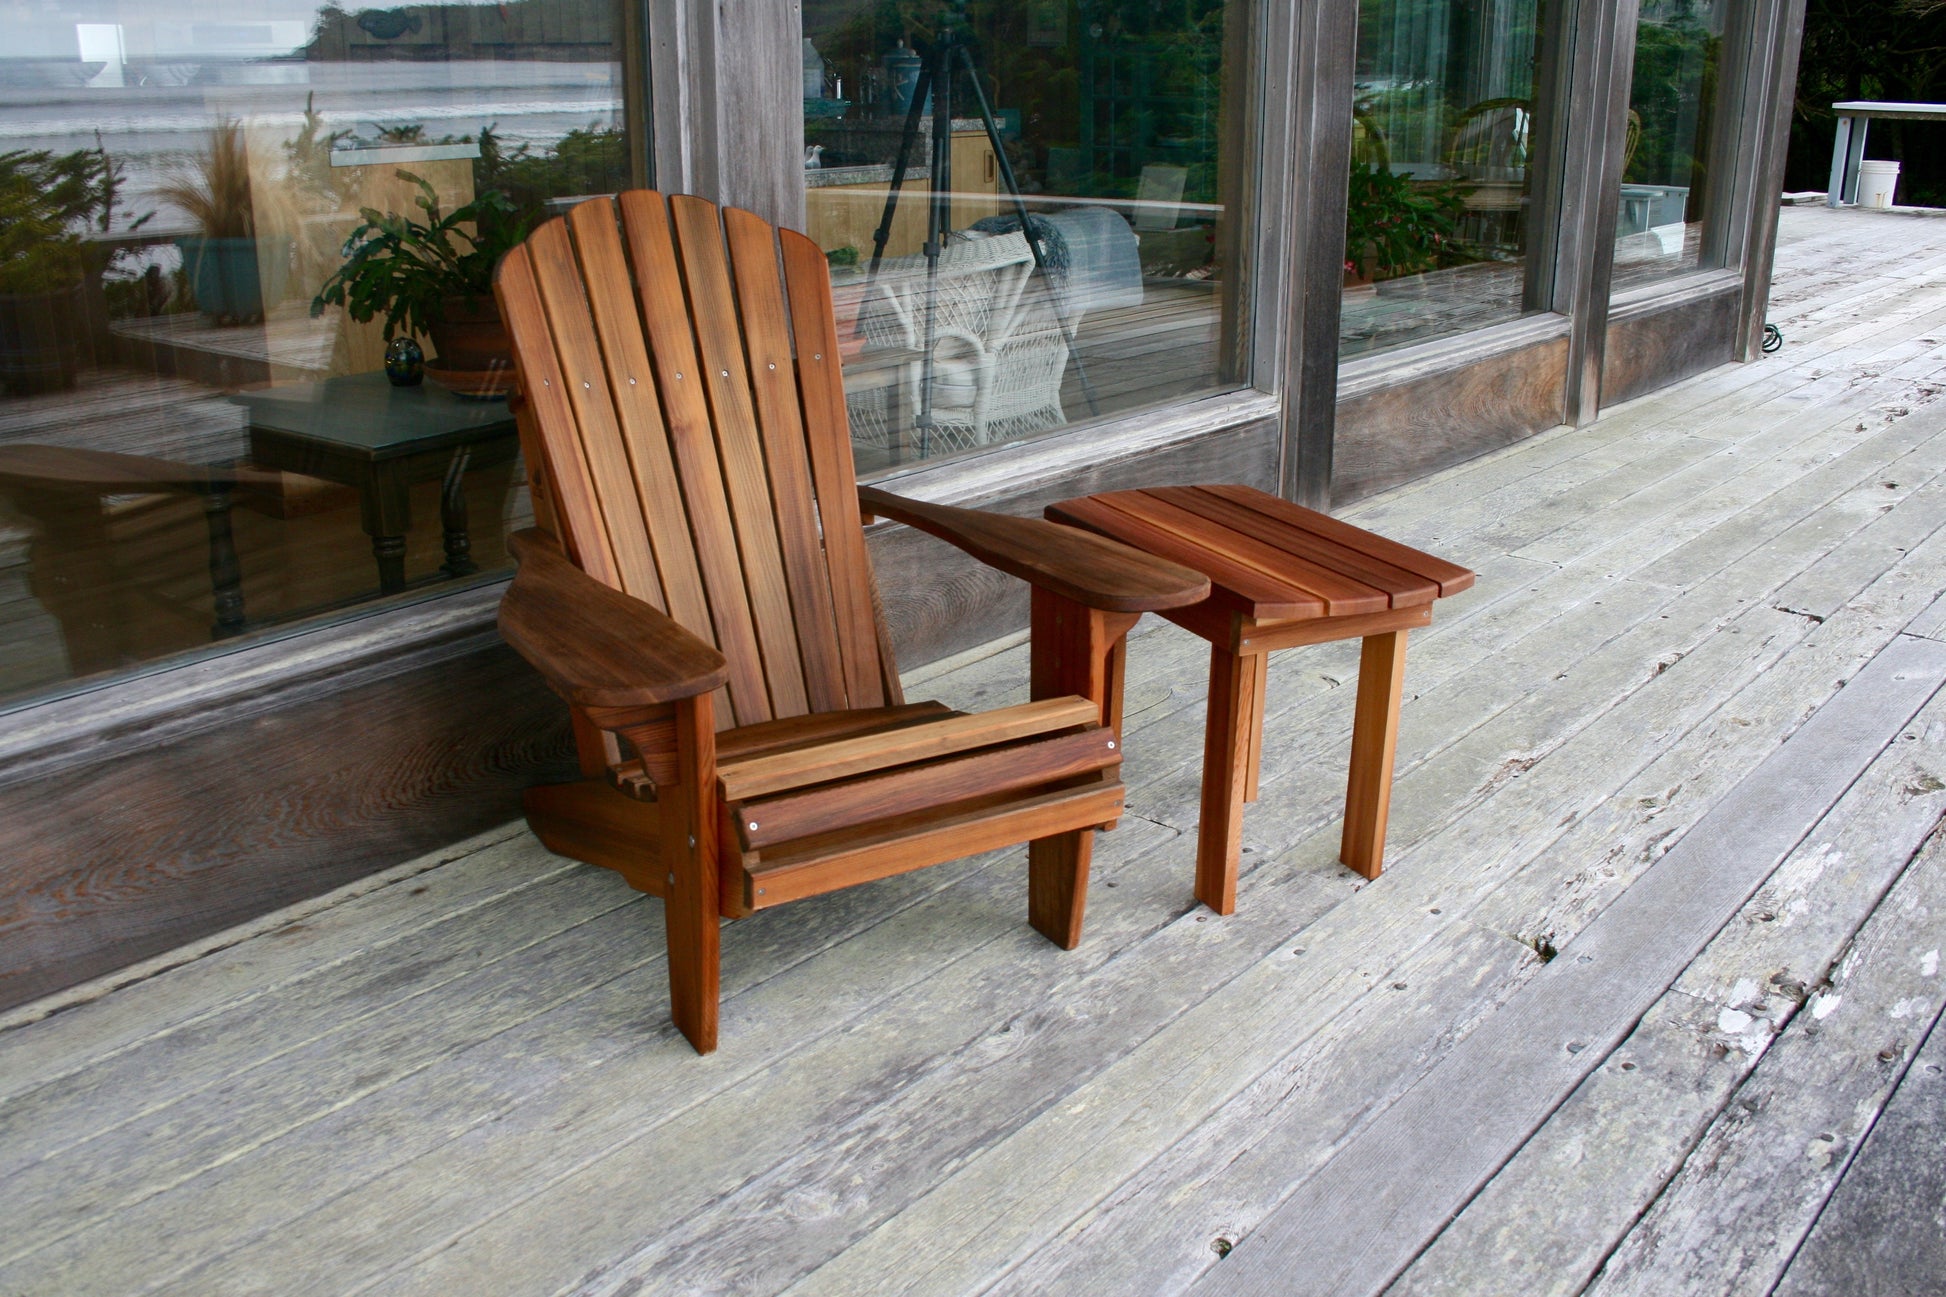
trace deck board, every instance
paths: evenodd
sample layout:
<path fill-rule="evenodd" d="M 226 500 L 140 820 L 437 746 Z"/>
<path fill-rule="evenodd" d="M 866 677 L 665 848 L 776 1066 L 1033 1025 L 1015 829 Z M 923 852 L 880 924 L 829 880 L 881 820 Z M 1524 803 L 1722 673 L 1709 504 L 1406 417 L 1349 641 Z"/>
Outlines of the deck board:
<path fill-rule="evenodd" d="M 1395 1273 L 1440 1233 L 1456 1202 L 1464 1202 L 1545 1123 L 1561 1099 L 1607 1056 L 1772 870 L 1840 797 L 1871 759 L 1946 680 L 1946 655 L 1935 642 L 1908 637 L 1887 649 L 1832 703 L 1823 708 L 1571 941 L 1523 993 L 1461 1041 L 1441 1065 L 1261 1221 L 1226 1264 L 1208 1273 L 1191 1291 L 1215 1293 L 1368 1292 L 1374 1275 Z M 1686 1291 L 1649 1285 L 1644 1292 Z"/>
<path fill-rule="evenodd" d="M 659 903 L 549 855 L 520 830 L 200 951 L 0 1034 L 0 1291 L 82 1293 L 1165 1292 L 1243 1287 L 1253 1267 L 1306 1276 L 1278 1291 L 1457 1293 L 1617 1291 L 1826 1291 L 1865 1251 L 1833 1252 L 1834 1220 L 1869 1218 L 1870 1166 L 1898 1164 L 1894 1116 L 1939 1001 L 1937 978 L 1881 953 L 1942 946 L 1940 847 L 1919 849 L 1946 807 L 1946 701 L 1824 743 L 1906 657 L 1925 666 L 1887 692 L 1918 707 L 1946 656 L 1946 225 L 1804 208 L 1785 211 L 1772 313 L 1788 340 L 1777 356 L 1712 372 L 1360 503 L 1345 516 L 1478 570 L 1481 580 L 1412 637 L 1386 875 L 1369 885 L 1335 863 L 1357 647 L 1325 644 L 1272 659 L 1261 799 L 1246 815 L 1238 913 L 1218 920 L 1190 898 L 1207 646 L 1153 618 L 1137 629 L 1128 661 L 1124 825 L 1100 841 L 1084 943 L 1064 954 L 1024 927 L 1022 852 L 1001 852 L 789 906 L 725 928 L 723 1048 L 699 1060 L 667 1025 Z M 1017 643 L 929 677 L 913 694 L 980 708 L 1025 700 L 1026 647 Z M 1630 921 L 1646 934 L 1602 958 L 1625 973 L 1573 1021 L 1584 1050 L 1556 1049 L 1573 959 Z M 1800 994 L 1906 1011 L 1892 1062 L 1868 1031 L 1812 1035 Z M 1789 823 L 1771 814 L 1724 832 L 1794 759 L 1830 776 Z M 1485 1113 L 1437 1156 L 1405 1136 L 1481 1100 L 1487 1075 L 1525 1114 Z M 1822 1166 L 1798 1146 L 1832 1135 Z M 1303 1228 L 1307 1202 L 1335 1223 Z"/>
<path fill-rule="evenodd" d="M 1907 728 L 1916 741 L 1895 744 L 1741 909 L 1628 1037 L 1396 1282 L 1387 1297 L 1428 1297 L 1500 1287 L 1537 1295 L 1579 1292 L 1603 1262 L 1611 1238 L 1601 1224 L 1628 1219 L 1656 1195 L 1772 1043 L 1909 862 L 1946 808 L 1946 790 L 1931 788 L 1946 763 L 1946 701 L 1936 697 Z"/>

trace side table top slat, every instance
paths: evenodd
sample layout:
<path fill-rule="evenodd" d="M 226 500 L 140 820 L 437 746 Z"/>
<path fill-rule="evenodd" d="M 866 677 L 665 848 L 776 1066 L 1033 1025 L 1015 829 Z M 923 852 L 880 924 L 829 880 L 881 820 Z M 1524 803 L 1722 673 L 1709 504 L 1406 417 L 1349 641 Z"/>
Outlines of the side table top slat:
<path fill-rule="evenodd" d="M 1387 611 L 1391 604 L 1385 592 L 1296 557 L 1257 536 L 1196 514 L 1151 490 L 1115 494 L 1106 501 L 1115 507 L 1185 537 L 1211 553 L 1218 554 L 1310 593 L 1322 602 L 1321 616 L 1331 617 Z M 1255 617 L 1264 621 L 1266 614 L 1258 610 Z"/>
<path fill-rule="evenodd" d="M 1097 497 L 1083 497 L 1047 506 L 1048 518 L 1112 537 L 1153 555 L 1191 566 L 1207 575 L 1213 583 L 1212 599 L 1245 605 L 1234 610 L 1262 618 L 1297 619 L 1324 616 L 1325 601 L 1286 582 L 1275 579 L 1250 566 L 1223 557 L 1166 528 L 1126 512 Z"/>
<path fill-rule="evenodd" d="M 1238 499 L 1226 495 L 1223 487 L 1201 486 L 1189 488 L 1165 488 L 1149 492 L 1196 514 L 1269 543 L 1300 560 L 1341 575 L 1383 592 L 1389 599 L 1389 607 L 1396 609 L 1429 603 L 1439 596 L 1437 581 L 1367 554 L 1359 549 L 1316 535 L 1278 517 L 1253 509 L 1248 498 Z"/>
<path fill-rule="evenodd" d="M 1422 576 L 1438 584 L 1440 598 L 1470 589 L 1476 579 L 1473 571 L 1342 521 L 1248 487 L 1223 485 L 1202 488 L 1225 498 L 1244 503 L 1255 510 L 1323 538 L 1347 545 L 1366 555 Z"/>

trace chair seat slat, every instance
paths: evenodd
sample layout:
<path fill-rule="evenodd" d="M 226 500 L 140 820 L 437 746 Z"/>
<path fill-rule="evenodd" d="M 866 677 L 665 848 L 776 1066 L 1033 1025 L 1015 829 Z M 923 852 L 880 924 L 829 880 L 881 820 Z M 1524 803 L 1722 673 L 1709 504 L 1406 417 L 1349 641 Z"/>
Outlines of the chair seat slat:
<path fill-rule="evenodd" d="M 808 744 L 922 724 L 957 714 L 941 702 L 929 701 L 908 705 L 814 713 L 726 731 L 719 738 L 719 760 L 750 757 L 801 747 Z"/>
<path fill-rule="evenodd" d="M 954 715 L 935 722 L 879 734 L 866 735 L 775 754 L 718 762 L 718 781 L 724 799 L 733 802 L 1038 735 L 1100 722 L 1100 707 L 1076 696 L 1032 702 L 981 714 Z"/>
<path fill-rule="evenodd" d="M 898 822 L 806 840 L 760 858 L 746 870 L 745 902 L 752 911 L 889 876 L 938 860 L 966 856 L 1071 829 L 1074 825 L 1109 826 L 1121 815 L 1124 786 L 1106 775 L 1077 787 L 1024 797 L 1004 794 L 969 801 L 963 809 L 920 813 Z"/>
<path fill-rule="evenodd" d="M 1103 769 L 1122 760 L 1113 729 L 1098 727 L 1017 742 L 963 756 L 948 757 L 810 789 L 747 801 L 730 806 L 732 822 L 745 849 L 757 849 L 854 825 L 865 824 L 979 796 L 1018 791 Z"/>

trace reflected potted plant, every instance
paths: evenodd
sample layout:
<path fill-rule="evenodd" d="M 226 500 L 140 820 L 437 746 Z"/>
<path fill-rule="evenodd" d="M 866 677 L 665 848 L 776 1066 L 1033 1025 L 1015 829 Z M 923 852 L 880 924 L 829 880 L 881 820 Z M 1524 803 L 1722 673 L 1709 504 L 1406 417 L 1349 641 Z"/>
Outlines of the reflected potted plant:
<path fill-rule="evenodd" d="M 1464 208 L 1465 187 L 1449 183 L 1425 184 L 1364 161 L 1351 163 L 1347 203 L 1345 267 L 1346 285 L 1351 286 L 1417 273 L 1469 260 L 1458 240 L 1458 219 Z"/>
<path fill-rule="evenodd" d="M 177 205 L 197 223 L 200 233 L 175 239 L 199 309 L 223 325 L 261 321 L 267 308 L 281 299 L 287 286 L 293 239 L 289 235 L 259 228 L 280 225 L 265 208 L 282 191 L 277 185 L 252 183 L 247 146 L 240 121 L 222 117 L 211 129 L 207 145 L 190 167 L 176 169 L 155 192 L 157 197 Z"/>
<path fill-rule="evenodd" d="M 87 239 L 87 232 L 106 232 L 111 223 L 122 172 L 101 147 L 59 155 L 46 151 L 0 152 L 0 378 L 15 395 L 73 387 L 89 333 L 88 283 L 104 270 L 113 252 Z M 133 222 L 132 229 L 148 221 L 147 214 Z"/>
<path fill-rule="evenodd" d="M 426 372 L 438 382 L 450 374 L 505 370 L 511 363 L 511 344 L 492 292 L 492 274 L 501 256 L 524 238 L 530 224 L 504 192 L 491 188 L 461 207 L 445 213 L 431 184 L 411 172 L 399 171 L 399 177 L 417 186 L 419 218 L 367 208 L 343 247 L 344 263 L 321 287 L 311 306 L 315 316 L 328 305 L 342 306 L 353 320 L 365 323 L 382 316 L 387 340 L 402 333 L 430 338 L 437 363 Z"/>

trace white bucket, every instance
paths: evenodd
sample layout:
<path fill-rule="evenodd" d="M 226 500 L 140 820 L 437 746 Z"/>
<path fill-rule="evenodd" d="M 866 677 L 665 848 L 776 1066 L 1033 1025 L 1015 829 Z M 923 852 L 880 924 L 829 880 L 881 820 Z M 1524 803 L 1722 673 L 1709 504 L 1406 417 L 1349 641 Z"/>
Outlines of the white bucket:
<path fill-rule="evenodd" d="M 1891 207 L 1900 169 L 1900 163 L 1896 161 L 1867 159 L 1860 162 L 1857 202 L 1859 206 L 1882 209 Z"/>

